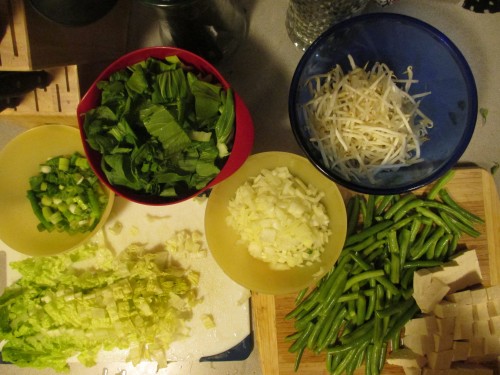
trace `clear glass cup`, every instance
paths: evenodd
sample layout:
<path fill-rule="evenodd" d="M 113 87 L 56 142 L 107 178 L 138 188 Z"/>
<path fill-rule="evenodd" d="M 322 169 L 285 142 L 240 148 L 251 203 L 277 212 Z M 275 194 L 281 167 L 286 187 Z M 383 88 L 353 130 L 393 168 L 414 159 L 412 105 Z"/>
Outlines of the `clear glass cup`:
<path fill-rule="evenodd" d="M 140 0 L 145 4 L 154 7 L 159 17 L 159 31 L 162 44 L 186 49 L 203 57 L 209 61 L 215 63 L 232 54 L 246 37 L 247 33 L 247 22 L 246 15 L 242 7 L 233 0 Z"/>
<path fill-rule="evenodd" d="M 287 11 L 285 24 L 288 35 L 292 42 L 299 48 L 303 50 L 307 49 L 314 41 L 318 37 L 331 26 L 336 23 L 359 13 L 367 6 L 369 0 L 290 0 Z"/>

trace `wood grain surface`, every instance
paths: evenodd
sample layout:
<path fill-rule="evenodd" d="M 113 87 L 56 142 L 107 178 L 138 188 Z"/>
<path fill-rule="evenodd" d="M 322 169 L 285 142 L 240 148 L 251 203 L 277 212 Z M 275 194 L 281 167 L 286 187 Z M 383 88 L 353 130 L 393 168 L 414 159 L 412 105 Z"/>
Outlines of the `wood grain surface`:
<path fill-rule="evenodd" d="M 482 234 L 477 239 L 464 235 L 461 242 L 470 249 L 476 249 L 478 256 L 485 286 L 500 284 L 500 202 L 493 178 L 487 171 L 477 168 L 457 169 L 454 179 L 448 183 L 447 189 L 452 197 L 465 208 L 485 219 L 485 224 L 476 227 Z M 293 320 L 288 321 L 283 318 L 294 306 L 295 294 L 275 296 L 253 293 L 252 298 L 252 304 L 256 342 L 260 357 L 262 370 L 264 375 L 311 375 L 328 374 L 325 368 L 325 355 L 315 355 L 309 351 L 304 352 L 298 373 L 294 371 L 295 355 L 288 352 L 289 343 L 285 342 L 284 337 L 294 332 Z M 401 367 L 386 365 L 382 374 L 404 375 Z M 352 193 L 346 190 L 342 190 L 343 197 L 347 199 Z M 355 374 L 363 374 L 364 370 L 360 367 Z M 415 191 L 421 193 L 429 189 L 429 187 Z"/>

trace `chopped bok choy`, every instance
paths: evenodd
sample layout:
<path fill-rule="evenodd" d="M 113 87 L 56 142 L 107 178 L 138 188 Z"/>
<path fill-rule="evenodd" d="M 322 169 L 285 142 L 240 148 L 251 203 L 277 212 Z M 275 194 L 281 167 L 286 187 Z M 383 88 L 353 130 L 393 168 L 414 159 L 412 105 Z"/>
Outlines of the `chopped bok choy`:
<path fill-rule="evenodd" d="M 30 189 L 26 192 L 34 213 L 39 220 L 38 231 L 50 231 L 66 232 L 70 234 L 81 233 L 92 231 L 98 223 L 107 204 L 108 198 L 97 177 L 89 166 L 87 159 L 78 152 L 68 155 L 62 155 L 51 158 L 40 165 L 40 173 L 29 179 Z"/>

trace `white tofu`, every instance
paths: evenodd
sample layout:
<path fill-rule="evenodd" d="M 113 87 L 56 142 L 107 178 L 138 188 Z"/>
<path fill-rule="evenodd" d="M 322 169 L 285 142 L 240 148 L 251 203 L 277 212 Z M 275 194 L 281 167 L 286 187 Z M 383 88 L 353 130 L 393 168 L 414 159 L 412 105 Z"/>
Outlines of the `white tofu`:
<path fill-rule="evenodd" d="M 473 336 L 476 337 L 486 337 L 491 335 L 490 325 L 489 324 L 489 320 L 482 320 L 480 321 L 474 321 L 472 327 L 473 325 Z"/>
<path fill-rule="evenodd" d="M 475 250 L 468 250 L 454 259 L 454 260 L 444 264 L 441 268 L 432 273 L 432 277 L 438 279 L 450 287 L 449 293 L 453 293 L 475 285 L 482 284 L 482 277 L 476 252 Z"/>
<path fill-rule="evenodd" d="M 433 335 L 434 343 L 434 350 L 435 352 L 439 352 L 452 349 L 453 347 L 454 336 L 453 333 L 451 334 L 445 334 L 447 335 L 439 334 L 435 334 Z"/>
<path fill-rule="evenodd" d="M 451 366 L 453 355 L 453 350 L 445 350 L 447 351 L 435 352 L 431 352 L 427 354 L 428 365 L 431 369 L 444 370 L 449 369 Z"/>
<path fill-rule="evenodd" d="M 470 347 L 469 358 L 473 358 L 482 357 L 485 355 L 485 341 L 484 337 L 472 337 L 470 340 Z"/>
<path fill-rule="evenodd" d="M 421 335 L 432 334 L 438 330 L 437 320 L 435 316 L 429 315 L 421 317 L 412 319 L 405 325 L 404 330 L 405 335 L 410 335 L 414 334 Z"/>
<path fill-rule="evenodd" d="M 472 298 L 471 293 L 469 289 L 468 289 L 461 291 L 446 295 L 446 300 L 459 304 L 467 305 L 471 305 L 472 303 Z"/>
<path fill-rule="evenodd" d="M 471 324 L 474 319 L 473 310 L 473 305 L 457 305 L 457 310 L 456 321 L 458 325 L 459 321 L 461 323 L 467 323 Z"/>
<path fill-rule="evenodd" d="M 486 289 L 483 287 L 482 287 L 471 290 L 471 294 L 472 304 L 478 304 L 487 302 L 488 298 Z"/>
<path fill-rule="evenodd" d="M 458 305 L 456 303 L 445 300 L 443 300 L 437 304 L 434 308 L 433 312 L 436 317 L 441 318 L 449 318 L 456 317 L 458 314 Z"/>
<path fill-rule="evenodd" d="M 469 357 L 470 349 L 470 345 L 469 341 L 454 341 L 452 351 L 453 349 L 453 356 L 452 360 L 453 362 L 460 361 L 464 361 L 468 359 Z"/>
<path fill-rule="evenodd" d="M 420 309 L 425 313 L 429 313 L 433 311 L 435 307 L 444 297 L 450 291 L 450 287 L 443 281 L 434 277 L 434 272 L 428 269 L 419 269 L 414 274 L 413 285 L 414 289 L 413 296 Z"/>
<path fill-rule="evenodd" d="M 500 314 L 500 300 L 489 300 L 487 303 L 488 313 L 490 317 L 499 316 Z"/>
<path fill-rule="evenodd" d="M 491 317 L 489 321 L 490 331 L 495 335 L 500 336 L 500 316 L 493 316 L 495 317 Z"/>
<path fill-rule="evenodd" d="M 448 375 L 448 370 L 432 369 L 427 367 L 423 369 L 422 375 Z"/>
<path fill-rule="evenodd" d="M 446 317 L 442 318 L 437 318 L 436 320 L 438 329 L 437 332 L 442 335 L 453 335 L 454 333 L 456 318 L 454 317 Z"/>
<path fill-rule="evenodd" d="M 422 368 L 426 365 L 427 361 L 426 357 L 415 352 L 408 348 L 402 348 L 394 351 L 390 353 L 386 360 L 388 364 L 404 367 Z"/>
<path fill-rule="evenodd" d="M 486 288 L 486 292 L 488 297 L 488 300 L 500 300 L 500 284 L 498 285 L 490 286 Z"/>
<path fill-rule="evenodd" d="M 414 334 L 409 335 L 403 335 L 403 343 L 404 347 L 410 349 L 417 354 L 424 355 L 428 353 L 433 350 L 434 346 L 434 342 L 432 336 L 428 335 Z"/>
<path fill-rule="evenodd" d="M 493 375 L 493 370 L 484 366 L 480 364 L 472 363 L 456 363 L 458 364 L 453 364 L 452 369 L 454 372 L 451 374 L 464 375 Z"/>
<path fill-rule="evenodd" d="M 473 305 L 473 316 L 474 320 L 479 321 L 486 321 L 488 320 L 490 316 L 488 310 L 488 305 L 486 299 L 485 301 L 480 303 L 476 304 Z"/>
<path fill-rule="evenodd" d="M 488 335 L 490 336 L 485 336 L 485 354 L 488 356 L 492 356 L 496 357 L 500 355 L 500 337 L 496 335 Z"/>
<path fill-rule="evenodd" d="M 472 338 L 473 336 L 472 321 L 467 322 L 457 321 L 455 325 L 454 336 L 454 340 L 467 340 Z"/>

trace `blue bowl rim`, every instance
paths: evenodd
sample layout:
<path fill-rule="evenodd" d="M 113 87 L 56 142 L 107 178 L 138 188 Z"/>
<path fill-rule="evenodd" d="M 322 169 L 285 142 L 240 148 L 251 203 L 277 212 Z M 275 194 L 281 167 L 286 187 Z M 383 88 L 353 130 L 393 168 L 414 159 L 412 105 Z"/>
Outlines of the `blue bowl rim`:
<path fill-rule="evenodd" d="M 475 129 L 478 111 L 478 97 L 476 83 L 471 68 L 459 48 L 442 32 L 435 27 L 417 18 L 397 13 L 374 12 L 355 16 L 340 22 L 332 26 L 324 32 L 306 49 L 297 66 L 292 78 L 289 91 L 288 110 L 292 131 L 297 142 L 307 157 L 315 166 L 320 171 L 335 182 L 353 191 L 366 194 L 382 195 L 401 194 L 415 190 L 431 183 L 443 175 L 450 169 L 454 167 L 465 151 L 469 144 Z M 306 146 L 307 141 L 301 137 L 297 128 L 297 116 L 295 112 L 295 106 L 298 84 L 305 64 L 315 52 L 317 47 L 333 34 L 343 29 L 348 28 L 355 24 L 382 20 L 403 21 L 436 36 L 453 56 L 459 64 L 468 89 L 471 107 L 468 116 L 469 125 L 452 157 L 438 169 L 426 177 L 413 183 L 396 187 L 387 187 L 381 188 L 360 186 L 354 182 L 346 180 L 334 174 L 316 162 Z"/>

